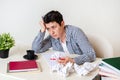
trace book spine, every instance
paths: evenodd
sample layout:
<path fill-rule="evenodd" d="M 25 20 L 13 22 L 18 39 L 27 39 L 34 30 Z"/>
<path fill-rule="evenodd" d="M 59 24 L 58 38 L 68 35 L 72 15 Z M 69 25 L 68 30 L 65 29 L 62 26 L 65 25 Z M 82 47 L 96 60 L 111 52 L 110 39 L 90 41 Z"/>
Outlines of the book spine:
<path fill-rule="evenodd" d="M 120 70 L 119 70 L 116 68 L 103 61 L 102 62 L 102 63 L 115 71 L 120 74 Z"/>
<path fill-rule="evenodd" d="M 106 72 L 102 71 L 99 71 L 99 74 L 110 78 L 113 80 L 120 80 L 120 77 L 117 75 Z"/>
<path fill-rule="evenodd" d="M 110 68 L 103 64 L 104 65 L 100 66 L 99 65 L 100 71 L 108 72 L 109 73 L 118 74 L 118 73 Z"/>

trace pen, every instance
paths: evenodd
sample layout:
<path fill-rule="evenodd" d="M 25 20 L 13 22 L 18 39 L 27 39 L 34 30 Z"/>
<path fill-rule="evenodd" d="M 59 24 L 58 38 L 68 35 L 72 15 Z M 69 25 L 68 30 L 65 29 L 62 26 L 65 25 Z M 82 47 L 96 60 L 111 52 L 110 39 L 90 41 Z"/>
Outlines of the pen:
<path fill-rule="evenodd" d="M 65 60 L 65 58 L 63 58 L 59 57 L 60 60 Z"/>

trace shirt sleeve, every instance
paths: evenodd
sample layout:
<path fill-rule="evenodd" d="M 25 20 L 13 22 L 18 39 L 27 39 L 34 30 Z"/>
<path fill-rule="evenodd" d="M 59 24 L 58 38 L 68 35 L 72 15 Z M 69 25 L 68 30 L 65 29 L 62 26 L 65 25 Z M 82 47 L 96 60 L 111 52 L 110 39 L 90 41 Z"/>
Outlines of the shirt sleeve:
<path fill-rule="evenodd" d="M 51 46 L 51 39 L 50 38 L 52 37 L 48 36 L 48 37 L 44 39 L 45 33 L 46 32 L 39 32 L 37 36 L 35 38 L 32 43 L 32 48 L 36 53 L 40 53 L 45 51 L 49 49 Z"/>
<path fill-rule="evenodd" d="M 78 46 L 81 50 L 82 54 L 79 56 L 74 58 L 74 61 L 78 64 L 83 64 L 85 62 L 90 62 L 95 60 L 96 58 L 95 52 L 93 48 L 88 40 L 88 38 L 87 37 L 81 29 L 77 29 L 75 32 L 75 33 L 74 37 Z"/>

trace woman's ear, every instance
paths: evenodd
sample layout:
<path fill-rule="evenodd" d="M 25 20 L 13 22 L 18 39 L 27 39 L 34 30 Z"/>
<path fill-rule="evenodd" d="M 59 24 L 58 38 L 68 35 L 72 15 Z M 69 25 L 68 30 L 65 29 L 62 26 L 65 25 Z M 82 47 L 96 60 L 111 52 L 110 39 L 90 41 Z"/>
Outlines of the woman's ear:
<path fill-rule="evenodd" d="M 61 23 L 61 27 L 62 25 L 64 27 L 65 24 L 63 20 Z"/>

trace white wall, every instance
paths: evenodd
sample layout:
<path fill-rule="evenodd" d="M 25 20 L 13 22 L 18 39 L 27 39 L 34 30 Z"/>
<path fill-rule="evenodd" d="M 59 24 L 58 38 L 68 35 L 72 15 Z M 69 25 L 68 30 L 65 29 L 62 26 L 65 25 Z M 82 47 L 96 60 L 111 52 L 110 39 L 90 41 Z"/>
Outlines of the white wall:
<path fill-rule="evenodd" d="M 70 24 L 78 26 L 83 29 L 85 33 L 97 34 L 101 35 L 105 37 L 109 40 L 112 45 L 114 49 L 115 56 L 120 56 L 120 30 L 120 0 L 0 0 L 0 33 L 6 32 L 10 32 L 16 40 L 16 45 L 17 43 L 22 44 L 31 44 L 34 38 L 38 32 L 40 28 L 39 24 L 38 24 L 41 18 L 41 16 L 51 10 L 57 10 L 61 12 L 63 14 L 66 24 Z"/>

